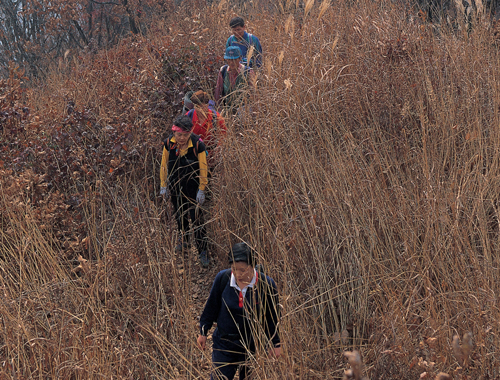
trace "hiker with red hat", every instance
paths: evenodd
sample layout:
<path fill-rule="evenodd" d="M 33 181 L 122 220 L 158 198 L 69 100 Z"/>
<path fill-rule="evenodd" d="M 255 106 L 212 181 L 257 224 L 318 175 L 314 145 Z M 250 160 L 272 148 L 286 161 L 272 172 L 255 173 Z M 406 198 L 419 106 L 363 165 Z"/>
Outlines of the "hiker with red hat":
<path fill-rule="evenodd" d="M 164 142 L 160 173 L 161 186 L 160 195 L 171 199 L 175 212 L 175 216 L 180 234 L 179 243 L 175 249 L 177 253 L 189 247 L 189 236 L 193 234 L 199 256 L 200 263 L 204 267 L 208 267 L 209 263 L 207 248 L 206 230 L 203 220 L 203 211 L 201 207 L 205 201 L 205 189 L 208 183 L 207 174 L 207 157 L 205 145 L 199 136 L 192 133 L 193 122 L 186 114 L 176 118 L 173 123 L 172 133 Z M 189 227 L 189 220 L 191 220 L 194 232 Z"/>
<path fill-rule="evenodd" d="M 267 348 L 270 355 L 277 357 L 281 355 L 281 346 L 278 332 L 279 312 L 277 287 L 273 279 L 255 269 L 255 252 L 244 242 L 233 245 L 229 255 L 229 261 L 231 268 L 219 272 L 214 281 L 207 301 L 200 319 L 200 331 L 197 341 L 199 347 L 204 350 L 207 345 L 207 334 L 216 321 L 217 327 L 213 334 L 212 370 L 211 379 L 233 379 L 239 366 L 239 380 L 245 379 L 250 372 L 246 362 L 249 356 L 255 352 L 257 347 L 261 348 Z"/>

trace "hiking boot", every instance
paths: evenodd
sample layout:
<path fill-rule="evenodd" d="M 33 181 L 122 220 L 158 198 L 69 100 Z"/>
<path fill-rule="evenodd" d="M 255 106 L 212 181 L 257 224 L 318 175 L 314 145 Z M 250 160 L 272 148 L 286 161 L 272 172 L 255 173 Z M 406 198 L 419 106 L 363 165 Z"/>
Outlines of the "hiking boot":
<path fill-rule="evenodd" d="M 209 261 L 210 263 L 208 256 L 207 251 L 202 251 L 199 255 L 199 259 L 200 263 L 203 268 L 207 268 L 209 265 Z"/>

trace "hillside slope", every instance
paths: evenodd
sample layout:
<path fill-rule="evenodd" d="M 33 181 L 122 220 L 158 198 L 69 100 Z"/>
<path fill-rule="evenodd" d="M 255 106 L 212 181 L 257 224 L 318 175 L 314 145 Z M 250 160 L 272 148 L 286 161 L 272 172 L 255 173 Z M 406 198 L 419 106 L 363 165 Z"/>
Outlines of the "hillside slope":
<path fill-rule="evenodd" d="M 228 32 L 227 22 L 237 11 L 223 2 L 209 6 L 192 4 L 160 19 L 149 36 L 124 39 L 112 50 L 71 55 L 54 66 L 43 81 L 31 81 L 13 66 L 10 77 L 0 83 L 0 288 L 2 378 L 75 378 L 194 379 L 207 377 L 211 357 L 196 348 L 197 319 L 216 272 L 226 266 L 226 252 L 232 243 L 243 238 L 258 250 L 260 261 L 278 283 L 281 295 L 284 354 L 277 362 L 260 352 L 252 363 L 258 379 L 300 379 L 341 378 L 347 366 L 344 350 L 360 350 L 368 378 L 434 378 L 443 371 L 458 379 L 499 377 L 498 253 L 500 225 L 498 210 L 500 121 L 499 54 L 492 23 L 483 14 L 474 14 L 470 24 L 431 25 L 420 13 L 388 3 L 331 4 L 327 2 L 295 9 L 289 1 L 281 10 L 244 9 L 249 27 L 263 42 L 265 58 L 256 90 L 249 94 L 252 110 L 241 120 L 228 119 L 229 131 L 216 177 L 212 180 L 213 199 L 207 207 L 212 263 L 208 270 L 201 269 L 194 254 L 174 255 L 173 248 L 177 239 L 170 206 L 159 197 L 159 163 L 162 143 L 186 91 L 201 88 L 212 92 Z"/>

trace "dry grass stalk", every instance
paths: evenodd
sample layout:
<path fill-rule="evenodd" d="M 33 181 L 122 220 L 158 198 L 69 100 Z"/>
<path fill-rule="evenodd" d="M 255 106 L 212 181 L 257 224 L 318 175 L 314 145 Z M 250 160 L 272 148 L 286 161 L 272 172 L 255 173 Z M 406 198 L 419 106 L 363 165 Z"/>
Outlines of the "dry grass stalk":
<path fill-rule="evenodd" d="M 307 16 L 314 5 L 315 0 L 307 0 L 305 4 L 304 11 L 304 16 L 307 17 Z"/>
<path fill-rule="evenodd" d="M 334 41 L 333 41 L 331 49 L 332 49 L 332 53 L 334 51 L 338 43 L 340 38 L 339 34 L 338 33 L 335 37 Z"/>
<path fill-rule="evenodd" d="M 250 62 L 255 52 L 255 49 L 253 45 L 252 44 L 248 50 L 247 55 L 247 62 Z"/>
<path fill-rule="evenodd" d="M 319 9 L 318 20 L 320 20 L 326 13 L 330 7 L 331 5 L 331 0 L 323 0 L 321 4 Z"/>
<path fill-rule="evenodd" d="M 290 14 L 285 22 L 284 29 L 285 27 L 285 33 L 293 35 L 294 31 L 294 18 L 293 14 Z"/>
<path fill-rule="evenodd" d="M 460 339 L 458 335 L 454 335 L 452 342 L 452 347 L 455 357 L 461 366 L 466 367 L 469 365 L 470 357 L 472 350 L 473 346 L 472 335 L 471 333 L 465 333 L 462 340 L 462 344 L 460 344 Z"/>
<path fill-rule="evenodd" d="M 445 373 L 441 372 L 436 375 L 435 380 L 452 380 L 452 377 L 449 375 Z"/>
<path fill-rule="evenodd" d="M 0 305 L 4 326 L 0 338 L 5 344 L 5 373 L 31 378 L 58 373 L 61 378 L 91 378 L 96 372 L 107 378 L 160 378 L 170 372 L 178 379 L 206 377 L 208 358 L 195 349 L 196 319 L 215 273 L 226 266 L 226 248 L 241 237 L 257 248 L 262 263 L 279 284 L 283 307 L 282 332 L 288 356 L 273 366 L 266 357 L 256 357 L 252 363 L 261 378 L 330 378 L 332 369 L 344 365 L 334 332 L 349 331 L 347 344 L 361 347 L 370 377 L 409 376 L 406 355 L 420 349 L 432 373 L 447 369 L 453 354 L 439 345 L 455 329 L 472 329 L 484 343 L 477 367 L 468 365 L 471 378 L 498 370 L 495 353 L 500 339 L 484 325 L 496 326 L 498 283 L 498 192 L 500 135 L 494 127 L 500 124 L 495 104 L 499 101 L 497 53 L 477 28 L 464 39 L 446 31 L 429 30 L 425 23 L 406 22 L 396 5 L 381 14 L 376 3 L 333 3 L 320 20 L 309 17 L 303 35 L 293 36 L 292 16 L 269 17 L 265 14 L 252 18 L 252 26 L 266 45 L 266 68 L 254 93 L 250 94 L 255 113 L 237 123 L 230 123 L 220 171 L 214 178 L 214 197 L 207 211 L 214 265 L 203 273 L 192 256 L 172 255 L 176 237 L 172 219 L 163 218 L 168 207 L 156 199 L 159 151 L 173 108 L 155 109 L 179 72 L 203 69 L 187 64 L 162 76 L 165 62 L 182 58 L 162 55 L 170 43 L 187 60 L 202 55 L 191 41 L 220 53 L 228 33 L 225 21 L 233 15 L 233 9 L 179 13 L 158 23 L 167 26 L 146 39 L 133 41 L 105 54 L 68 63 L 71 74 L 58 71 L 48 74 L 49 81 L 29 91 L 37 117 L 14 137 L 2 130 L 3 146 L 36 159 L 60 151 L 61 141 L 70 140 L 80 154 L 57 160 L 53 176 L 65 178 L 84 163 L 90 167 L 80 178 L 71 177 L 63 191 L 83 204 L 81 219 L 59 203 L 50 202 L 56 191 L 41 194 L 39 183 L 27 174 L 7 183 L 12 176 L 2 171 L 0 252 L 3 301 Z M 105 131 L 108 125 L 113 129 L 131 128 L 130 151 L 137 150 L 139 159 L 120 176 L 110 175 L 106 160 L 89 162 L 89 157 L 111 155 L 122 164 L 128 153 L 98 152 L 112 135 Z M 87 108 L 99 122 L 81 125 L 84 135 L 70 129 L 65 109 L 69 97 L 80 112 Z M 57 234 L 60 215 L 71 216 L 76 227 L 83 229 L 80 237 L 89 236 L 88 244 L 73 244 Z M 462 366 L 470 359 L 472 343 L 457 338 L 453 350 Z M 70 269 L 78 266 L 78 255 L 91 263 L 89 273 L 77 278 Z M 44 154 L 36 148 L 38 135 L 53 144 Z M 437 344 L 419 347 L 420 336 L 437 336 Z M 211 90 L 214 78 L 212 72 L 205 82 L 192 84 Z M 66 243 L 75 251 L 64 261 L 61 252 Z M 193 28 L 203 32 L 203 39 L 188 37 Z M 390 345 L 391 361 L 379 354 Z M 336 54 L 317 54 L 332 45 Z M 287 78 L 294 85 L 282 94 Z M 345 375 L 361 377 L 352 367 Z M 467 139 L 471 124 L 478 133 Z M 144 114 L 153 128 L 145 131 Z M 126 103 L 126 98 L 137 98 L 142 103 Z M 66 135 L 50 135 L 60 127 Z"/>
<path fill-rule="evenodd" d="M 278 56 L 278 65 L 281 69 L 282 66 L 285 52 L 283 50 L 281 51 L 280 52 Z"/>
<path fill-rule="evenodd" d="M 218 1 L 217 8 L 219 12 L 223 10 L 228 4 L 228 0 L 221 0 L 219 3 Z M 216 4 L 215 2 L 214 4 Z"/>
<path fill-rule="evenodd" d="M 348 359 L 351 369 L 346 371 L 344 375 L 344 380 L 352 379 L 353 380 L 367 380 L 367 378 L 362 376 L 363 374 L 363 364 L 360 355 L 358 351 L 353 351 L 351 352 L 347 351 L 343 353 Z"/>

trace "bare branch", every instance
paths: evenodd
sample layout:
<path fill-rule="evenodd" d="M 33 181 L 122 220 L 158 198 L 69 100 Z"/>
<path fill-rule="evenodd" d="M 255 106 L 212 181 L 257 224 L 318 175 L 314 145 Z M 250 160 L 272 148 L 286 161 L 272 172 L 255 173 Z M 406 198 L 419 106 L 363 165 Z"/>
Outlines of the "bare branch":
<path fill-rule="evenodd" d="M 84 32 L 76 20 L 72 20 L 73 25 L 75 26 L 82 39 L 83 39 L 86 45 L 88 45 L 88 40 Z"/>

